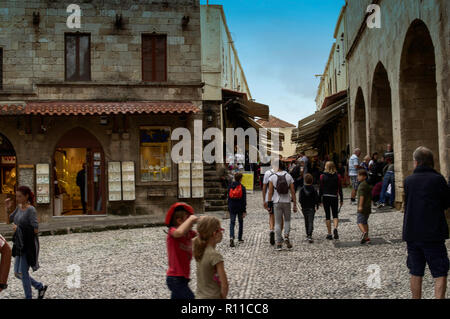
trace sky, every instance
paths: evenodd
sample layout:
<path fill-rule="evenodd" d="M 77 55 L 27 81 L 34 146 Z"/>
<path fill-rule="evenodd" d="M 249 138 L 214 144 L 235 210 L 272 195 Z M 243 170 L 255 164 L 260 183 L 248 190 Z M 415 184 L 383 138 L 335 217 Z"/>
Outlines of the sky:
<path fill-rule="evenodd" d="M 299 120 L 314 113 L 316 109 L 315 99 L 320 79 L 314 76 L 323 73 L 334 40 L 333 36 L 338 17 L 345 0 L 210 0 L 209 3 L 223 5 L 228 25 L 244 71 L 252 96 L 257 102 L 269 105 L 271 114 L 297 126 Z M 206 4 L 206 0 L 201 0 L 201 4 Z"/>

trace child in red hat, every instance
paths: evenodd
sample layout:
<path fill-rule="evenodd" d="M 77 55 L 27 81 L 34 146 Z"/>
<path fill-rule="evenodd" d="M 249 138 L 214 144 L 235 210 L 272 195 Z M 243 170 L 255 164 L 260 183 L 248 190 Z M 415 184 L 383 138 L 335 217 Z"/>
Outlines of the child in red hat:
<path fill-rule="evenodd" d="M 166 216 L 165 223 L 169 228 L 167 239 L 167 247 L 169 270 L 168 268 L 166 281 L 171 294 L 171 299 L 195 299 L 194 295 L 192 291 L 189 287 L 190 275 L 190 265 L 192 258 L 192 240 L 197 234 L 192 229 L 198 218 L 194 215 L 194 211 L 192 207 L 185 203 L 174 203 L 169 209 Z"/>

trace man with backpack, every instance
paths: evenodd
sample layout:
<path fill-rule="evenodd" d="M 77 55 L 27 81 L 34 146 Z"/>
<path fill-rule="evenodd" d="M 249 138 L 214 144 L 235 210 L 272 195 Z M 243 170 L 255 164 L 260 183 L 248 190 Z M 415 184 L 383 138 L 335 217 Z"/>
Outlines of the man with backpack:
<path fill-rule="evenodd" d="M 241 173 L 237 173 L 234 178 L 235 180 L 228 189 L 228 206 L 230 214 L 230 247 L 235 247 L 234 238 L 235 240 L 235 227 L 236 217 L 238 217 L 239 226 L 238 235 L 238 239 L 239 243 L 243 243 L 243 221 L 246 215 L 246 189 L 241 183 L 243 175 Z"/>
<path fill-rule="evenodd" d="M 275 233 L 277 245 L 276 250 L 281 252 L 283 243 L 282 232 L 282 223 L 284 217 L 284 234 L 285 236 L 284 241 L 288 249 L 292 249 L 292 245 L 289 239 L 291 215 L 291 198 L 293 203 L 293 211 L 297 213 L 297 204 L 294 186 L 294 181 L 291 175 L 285 171 L 285 165 L 280 160 L 278 164 L 279 167 L 277 172 L 270 177 L 269 182 L 268 204 L 269 210 L 274 212 L 275 218 Z M 290 192 L 291 196 L 288 196 Z"/>
<path fill-rule="evenodd" d="M 270 239 L 270 243 L 272 246 L 275 245 L 275 219 L 273 210 L 269 209 L 268 202 L 268 197 L 269 183 L 270 177 L 276 173 L 278 169 L 278 165 L 272 165 L 272 167 L 266 171 L 265 172 L 262 179 L 262 187 L 263 205 L 265 209 L 269 212 L 269 219 Z M 281 154 L 279 157 L 279 161 L 281 161 Z M 283 228 L 283 223 L 281 226 L 282 230 Z"/>

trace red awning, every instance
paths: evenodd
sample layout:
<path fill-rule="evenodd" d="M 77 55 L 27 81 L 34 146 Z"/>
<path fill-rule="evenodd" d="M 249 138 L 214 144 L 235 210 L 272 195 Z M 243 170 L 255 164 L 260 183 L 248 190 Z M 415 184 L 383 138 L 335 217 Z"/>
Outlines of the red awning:
<path fill-rule="evenodd" d="M 52 101 L 46 102 L 38 101 L 40 102 L 16 103 L 0 103 L 0 115 L 96 115 L 119 114 L 146 114 L 167 113 L 171 114 L 192 113 L 196 113 L 200 111 L 198 107 L 189 102 L 102 102 L 80 101 Z"/>

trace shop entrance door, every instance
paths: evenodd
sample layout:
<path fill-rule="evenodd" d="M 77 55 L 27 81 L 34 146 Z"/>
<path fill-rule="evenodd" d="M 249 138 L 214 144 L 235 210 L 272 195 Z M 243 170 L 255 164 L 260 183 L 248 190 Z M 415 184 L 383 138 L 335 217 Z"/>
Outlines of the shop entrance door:
<path fill-rule="evenodd" d="M 16 154 L 14 149 L 10 141 L 5 136 L 0 133 L 0 223 L 6 223 L 8 220 L 8 215 L 12 211 L 6 212 L 5 204 L 5 200 L 8 199 L 15 200 L 15 192 L 17 187 L 16 182 Z"/>
<path fill-rule="evenodd" d="M 103 149 L 97 139 L 84 129 L 76 128 L 65 134 L 58 144 L 55 150 L 53 176 L 55 184 L 54 191 L 54 215 L 59 216 L 82 215 L 104 215 L 106 212 L 106 202 L 105 165 Z"/>
<path fill-rule="evenodd" d="M 105 214 L 105 193 L 104 162 L 102 150 L 97 148 L 92 149 L 88 149 L 86 163 L 87 161 L 87 178 L 88 176 L 87 190 L 89 211 L 95 215 L 100 215 Z"/>

